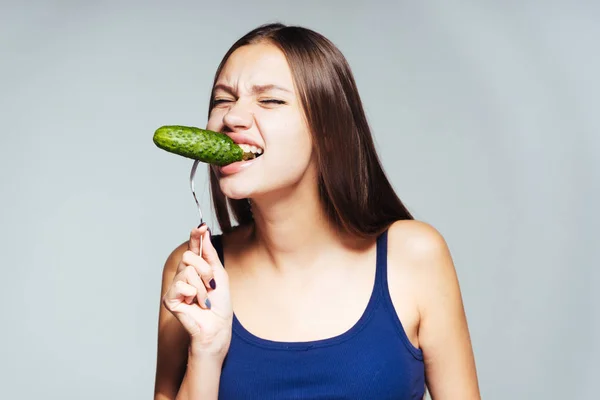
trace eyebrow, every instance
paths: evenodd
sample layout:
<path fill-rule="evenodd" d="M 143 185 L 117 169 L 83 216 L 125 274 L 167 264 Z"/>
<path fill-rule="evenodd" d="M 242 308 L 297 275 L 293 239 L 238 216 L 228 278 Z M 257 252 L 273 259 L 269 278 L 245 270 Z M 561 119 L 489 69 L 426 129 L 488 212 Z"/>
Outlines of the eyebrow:
<path fill-rule="evenodd" d="M 264 85 L 253 85 L 250 93 L 256 94 L 263 93 L 270 90 L 278 90 L 289 93 L 293 93 L 289 89 L 273 84 L 268 84 Z M 233 87 L 225 84 L 218 84 L 214 86 L 213 92 L 214 92 L 220 89 L 230 94 L 234 95 L 236 91 Z"/>

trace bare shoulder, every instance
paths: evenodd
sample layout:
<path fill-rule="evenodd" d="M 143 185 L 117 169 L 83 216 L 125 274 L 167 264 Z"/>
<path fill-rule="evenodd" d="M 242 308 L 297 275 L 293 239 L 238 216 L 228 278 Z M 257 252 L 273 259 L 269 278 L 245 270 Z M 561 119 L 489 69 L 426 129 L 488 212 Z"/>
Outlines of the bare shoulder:
<path fill-rule="evenodd" d="M 423 318 L 431 298 L 431 281 L 439 279 L 448 281 L 448 277 L 441 277 L 453 268 L 448 261 L 448 250 L 444 238 L 435 228 L 426 223 L 413 220 L 403 220 L 394 222 L 389 228 L 387 248 L 388 284 L 391 300 L 410 342 L 416 347 L 421 347 L 422 341 L 420 335 Z M 432 277 L 437 274 L 437 278 Z"/>
<path fill-rule="evenodd" d="M 390 227 L 388 233 L 388 261 L 391 279 L 390 285 L 398 284 L 393 277 L 410 284 L 410 290 L 421 318 L 429 311 L 436 308 L 440 301 L 453 301 L 458 303 L 462 301 L 460 293 L 457 274 L 447 241 L 436 228 L 425 222 L 414 220 L 395 221 Z"/>
<path fill-rule="evenodd" d="M 437 229 L 427 223 L 412 220 L 394 222 L 390 227 L 388 233 L 388 260 L 391 292 L 394 287 L 401 287 L 411 294 L 409 300 L 414 300 L 414 304 L 419 316 L 417 341 L 423 351 L 429 388 L 433 397 L 472 399 L 480 399 L 473 351 L 457 275 L 450 251 L 445 239 Z"/>
<path fill-rule="evenodd" d="M 435 227 L 425 222 L 414 220 L 395 221 L 390 227 L 388 233 L 388 248 L 389 270 L 402 269 L 404 279 L 408 273 L 412 284 L 418 286 L 415 292 L 424 294 L 437 289 L 431 285 L 436 281 L 443 284 L 452 285 L 456 283 L 456 273 L 449 247 L 444 237 Z M 422 297 L 419 302 L 422 309 L 424 299 Z"/>
<path fill-rule="evenodd" d="M 432 261 L 446 261 L 450 254 L 446 240 L 436 228 L 429 224 L 421 221 L 413 220 L 402 220 L 394 222 L 389 228 L 388 235 L 388 246 L 395 250 L 401 249 L 403 256 L 414 262 L 429 264 Z"/>

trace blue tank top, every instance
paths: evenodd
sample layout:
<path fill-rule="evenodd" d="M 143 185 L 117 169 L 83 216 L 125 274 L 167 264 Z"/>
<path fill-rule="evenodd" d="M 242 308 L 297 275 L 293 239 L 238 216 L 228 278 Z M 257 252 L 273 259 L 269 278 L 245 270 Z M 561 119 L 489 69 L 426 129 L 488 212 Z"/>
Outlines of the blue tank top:
<path fill-rule="evenodd" d="M 379 400 L 422 399 L 425 391 L 424 363 L 422 351 L 412 345 L 407 336 L 392 304 L 387 284 L 387 230 L 377 238 L 376 278 L 370 299 L 364 313 L 352 328 L 337 336 L 321 340 L 302 342 L 280 342 L 259 338 L 245 329 L 234 314 L 230 348 L 223 365 L 220 382 L 219 399 L 226 400 L 254 399 L 267 400 L 306 399 L 375 399 Z M 213 243 L 224 266 L 221 235 L 214 235 Z"/>

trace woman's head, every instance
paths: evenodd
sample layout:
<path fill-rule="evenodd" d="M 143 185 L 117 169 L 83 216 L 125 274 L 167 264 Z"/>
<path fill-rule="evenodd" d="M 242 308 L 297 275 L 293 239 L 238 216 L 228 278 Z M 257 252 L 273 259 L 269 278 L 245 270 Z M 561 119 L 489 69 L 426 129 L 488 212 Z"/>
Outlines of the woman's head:
<path fill-rule="evenodd" d="M 237 41 L 226 54 L 217 70 L 210 99 L 208 129 L 225 132 L 244 142 L 251 143 L 264 150 L 264 154 L 241 171 L 233 165 L 221 171 L 211 167 L 211 190 L 219 224 L 224 232 L 232 229 L 227 202 L 239 224 L 252 223 L 252 214 L 247 199 L 276 194 L 299 185 L 311 184 L 316 186 L 323 209 L 332 222 L 345 231 L 362 236 L 376 235 L 394 221 L 413 218 L 395 194 L 380 164 L 353 76 L 345 58 L 333 43 L 318 33 L 302 27 L 268 24 L 255 29 Z"/>
<path fill-rule="evenodd" d="M 283 196 L 303 182 L 307 185 L 311 179 L 316 183 L 316 173 L 314 166 L 311 136 L 285 55 L 277 46 L 267 42 L 261 42 L 239 47 L 230 55 L 220 71 L 212 92 L 212 105 L 207 126 L 208 129 L 226 133 L 239 143 L 254 145 L 263 153 L 256 160 L 240 163 L 236 163 L 217 169 L 220 189 L 228 198 L 239 199 Z"/>

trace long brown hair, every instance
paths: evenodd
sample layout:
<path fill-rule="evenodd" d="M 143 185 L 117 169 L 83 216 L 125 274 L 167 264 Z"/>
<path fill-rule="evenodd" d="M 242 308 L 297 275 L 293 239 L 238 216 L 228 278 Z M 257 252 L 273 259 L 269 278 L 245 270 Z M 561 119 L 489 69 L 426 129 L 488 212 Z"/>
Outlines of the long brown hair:
<path fill-rule="evenodd" d="M 234 43 L 225 55 L 216 72 L 213 83 L 214 87 L 225 64 L 232 53 L 241 46 L 263 42 L 267 42 L 277 46 L 284 54 L 287 59 L 311 133 L 316 154 L 320 198 L 325 211 L 332 222 L 344 231 L 363 237 L 371 237 L 379 234 L 396 220 L 414 219 L 395 193 L 383 170 L 373 142 L 371 133 L 353 75 L 345 58 L 336 46 L 321 34 L 306 28 L 273 23 L 261 26 L 249 32 Z M 228 205 L 239 225 L 251 224 L 253 219 L 248 200 L 227 199 L 220 189 L 215 169 L 210 167 L 210 185 L 214 208 L 221 230 L 225 233 L 232 229 Z M 209 115 L 214 105 L 211 92 Z"/>

